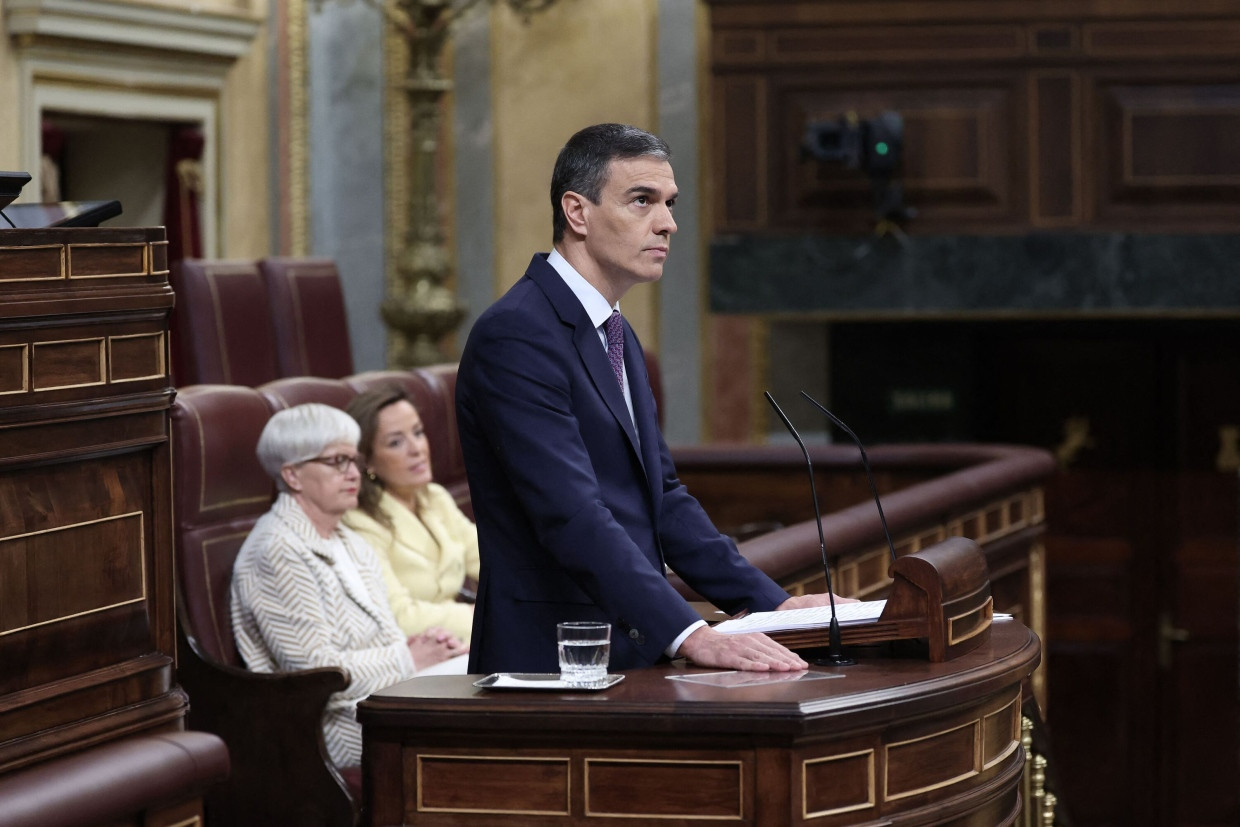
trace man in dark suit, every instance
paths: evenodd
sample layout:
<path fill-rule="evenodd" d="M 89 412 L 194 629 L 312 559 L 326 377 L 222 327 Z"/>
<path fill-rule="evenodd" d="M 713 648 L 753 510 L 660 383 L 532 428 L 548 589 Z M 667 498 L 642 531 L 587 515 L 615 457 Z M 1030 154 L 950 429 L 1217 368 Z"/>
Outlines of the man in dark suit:
<path fill-rule="evenodd" d="M 683 655 L 702 665 L 761 671 L 806 669 L 800 657 L 761 634 L 725 635 L 712 631 L 666 580 L 667 567 L 728 613 L 824 605 L 827 594 L 793 598 L 740 556 L 731 540 L 721 535 L 678 480 L 659 427 L 640 342 L 618 312 L 618 300 L 633 286 L 659 280 L 676 225 L 671 212 L 678 193 L 666 143 L 652 134 L 624 125 L 602 124 L 579 131 L 560 152 L 551 181 L 554 252 L 535 255 L 523 277 L 477 320 L 468 338 L 457 376 L 458 423 L 479 535 L 481 568 L 471 647 L 470 672 L 557 670 L 556 623 L 573 620 L 600 620 L 612 623 L 611 669 L 651 665 L 664 656 Z"/>

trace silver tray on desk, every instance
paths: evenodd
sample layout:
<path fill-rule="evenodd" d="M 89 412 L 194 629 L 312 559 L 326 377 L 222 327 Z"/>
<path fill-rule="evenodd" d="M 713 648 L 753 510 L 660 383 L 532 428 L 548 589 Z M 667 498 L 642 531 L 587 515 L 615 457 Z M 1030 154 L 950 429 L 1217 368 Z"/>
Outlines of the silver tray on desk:
<path fill-rule="evenodd" d="M 604 683 L 598 686 L 582 687 L 569 685 L 562 681 L 558 673 L 493 673 L 474 682 L 475 687 L 494 690 L 576 692 L 597 692 L 614 686 L 624 679 L 624 674 L 608 674 Z"/>

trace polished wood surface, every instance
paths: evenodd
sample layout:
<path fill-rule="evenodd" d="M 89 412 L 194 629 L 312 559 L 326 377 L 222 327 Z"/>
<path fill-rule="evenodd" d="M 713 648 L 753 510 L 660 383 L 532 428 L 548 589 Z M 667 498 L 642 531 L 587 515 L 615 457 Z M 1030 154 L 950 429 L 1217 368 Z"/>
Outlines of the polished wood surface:
<path fill-rule="evenodd" d="M 168 315 L 174 302 L 165 267 L 163 229 L 0 230 L 0 535 L 0 773 L 127 732 L 179 725 L 185 715 L 186 699 L 173 687 L 174 625 L 172 585 L 170 470 L 167 415 L 172 395 L 166 364 Z"/>
<path fill-rule="evenodd" d="M 988 638 L 993 615 L 993 603 L 984 553 L 975 542 L 961 537 L 956 537 L 898 558 L 891 563 L 892 585 L 881 614 L 873 623 L 840 624 L 840 641 L 845 645 L 865 645 L 898 640 L 920 640 L 925 642 L 929 659 L 934 663 L 952 659 L 984 643 Z M 831 647 L 830 628 L 776 630 L 768 633 L 771 638 L 793 650 Z"/>
<path fill-rule="evenodd" d="M 898 558 L 958 537 L 968 537 L 982 547 L 995 611 L 1007 612 L 1045 638 L 1043 533 L 1046 527 L 1041 484 L 1054 470 L 1053 456 L 1045 450 L 1008 444 L 890 444 L 872 446 L 867 452 Z M 742 554 L 794 594 L 824 592 L 826 585 L 818 533 L 804 472 L 805 458 L 795 445 L 703 445 L 672 448 L 679 477 L 723 532 L 743 535 L 745 527 L 755 533 L 737 544 Z M 837 594 L 864 599 L 885 598 L 892 583 L 890 550 L 856 446 L 810 445 L 822 517 L 824 550 L 832 565 L 832 581 Z M 1038 669 L 1032 685 L 1039 704 L 1045 704 L 1046 669 Z"/>
<path fill-rule="evenodd" d="M 670 679 L 715 671 L 674 664 L 627 672 L 622 683 L 598 693 L 483 690 L 471 685 L 480 675 L 413 678 L 374 695 L 358 706 L 365 733 L 366 821 L 374 825 L 588 824 L 626 818 L 649 824 L 744 824 L 757 825 L 944 824 L 992 827 L 1014 823 L 1019 809 L 1021 684 L 1039 662 L 1040 642 L 1025 626 L 1007 621 L 997 623 L 988 642 L 952 661 L 934 664 L 921 657 L 863 655 L 854 667 L 814 668 L 805 677 L 757 676 L 755 685 L 726 688 Z"/>
<path fill-rule="evenodd" d="M 145 817 L 144 824 L 193 823 L 188 811 L 201 815 L 201 790 L 227 772 L 227 753 L 217 738 L 181 738 L 188 704 L 174 677 L 175 638 L 171 474 L 168 415 L 173 393 L 167 366 L 167 329 L 174 296 L 168 285 L 164 228 L 123 229 L 0 230 L 0 775 L 13 788 L 46 790 L 46 809 L 35 821 L 46 824 L 97 823 L 70 807 L 85 807 L 97 821 Z M 157 741 L 195 766 L 185 771 L 142 759 L 146 748 Z M 96 796 L 82 796 L 106 766 L 116 784 L 103 784 Z M 20 803 L 0 801 L 0 822 L 6 822 L 4 808 Z M 61 799 L 54 791 L 62 780 L 67 792 Z M 156 813 L 176 804 L 176 814 Z"/>

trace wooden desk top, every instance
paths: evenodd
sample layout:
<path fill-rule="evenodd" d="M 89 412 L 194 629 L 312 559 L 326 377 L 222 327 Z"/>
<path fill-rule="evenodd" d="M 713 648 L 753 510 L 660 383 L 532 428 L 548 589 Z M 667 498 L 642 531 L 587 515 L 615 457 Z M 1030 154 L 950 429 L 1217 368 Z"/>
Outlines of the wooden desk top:
<path fill-rule="evenodd" d="M 860 656 L 856 665 L 845 667 L 811 667 L 809 672 L 844 676 L 830 679 L 789 680 L 790 673 L 772 674 L 763 683 L 727 688 L 667 679 L 671 676 L 722 671 L 675 664 L 625 672 L 625 681 L 604 691 L 572 693 L 537 690 L 485 690 L 472 685 L 481 675 L 416 677 L 376 693 L 358 705 L 358 718 L 366 727 L 392 727 L 428 734 L 439 728 L 463 732 L 576 731 L 584 730 L 626 732 L 649 728 L 656 719 L 660 732 L 733 732 L 755 724 L 755 730 L 772 735 L 809 734 L 827 725 L 837 735 L 843 717 L 849 729 L 873 727 L 890 719 L 896 706 L 904 718 L 971 701 L 1017 684 L 1038 665 L 1041 644 L 1029 629 L 1013 621 L 998 621 L 987 644 L 954 660 L 937 664 L 914 658 Z"/>

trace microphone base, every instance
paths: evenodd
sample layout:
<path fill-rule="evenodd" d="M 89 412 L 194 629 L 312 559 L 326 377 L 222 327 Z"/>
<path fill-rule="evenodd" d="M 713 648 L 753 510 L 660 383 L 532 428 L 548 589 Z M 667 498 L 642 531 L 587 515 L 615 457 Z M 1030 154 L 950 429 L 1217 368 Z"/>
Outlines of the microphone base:
<path fill-rule="evenodd" d="M 856 664 L 856 660 L 843 654 L 832 654 L 827 654 L 816 657 L 811 661 L 814 665 L 821 666 L 847 666 Z"/>

